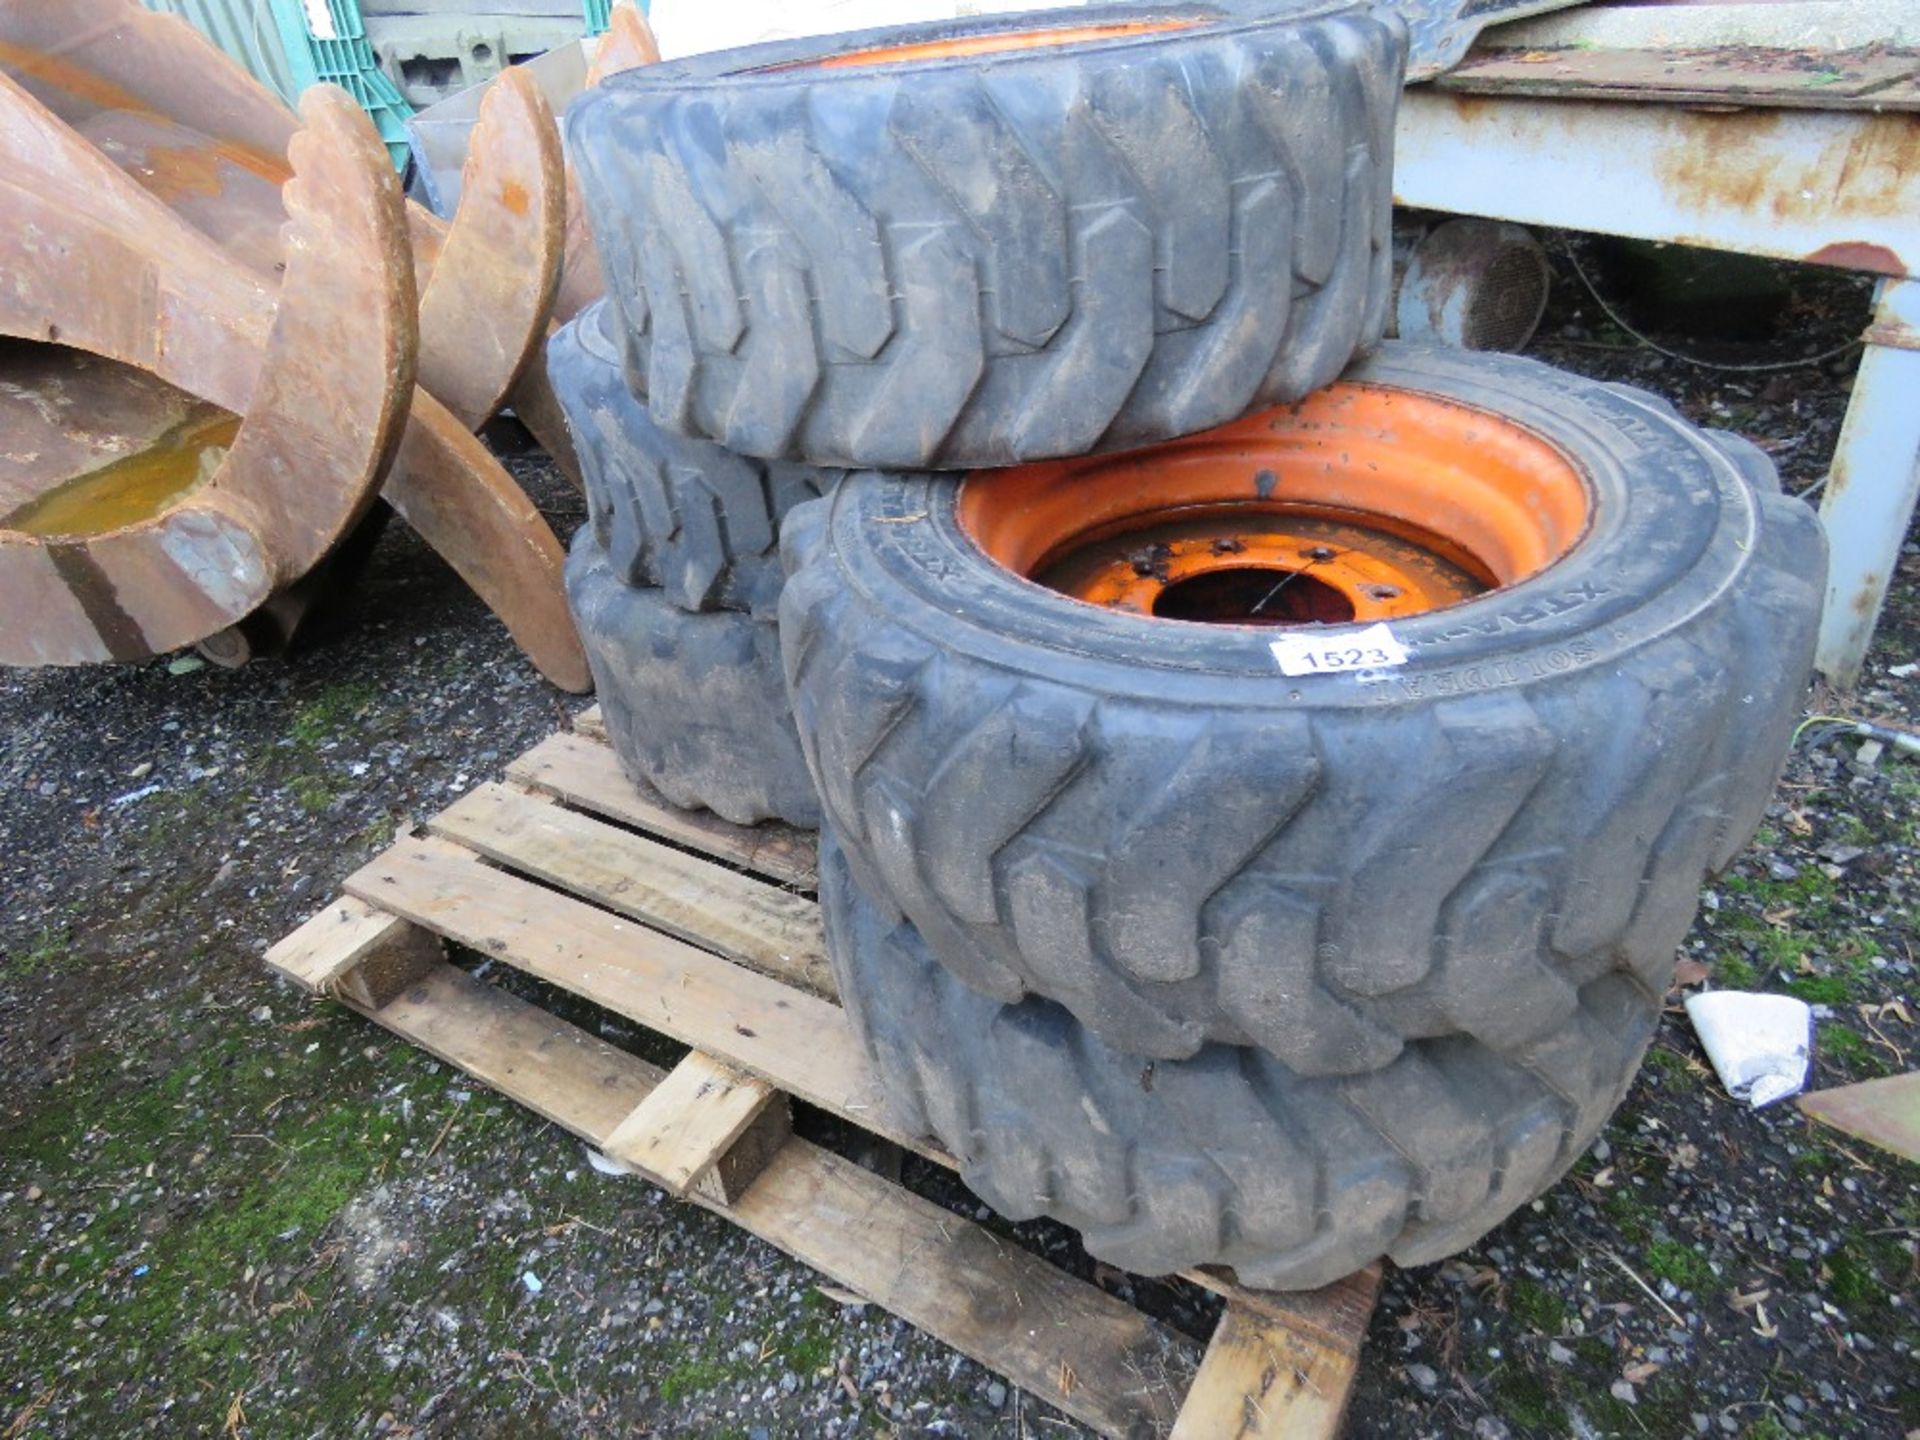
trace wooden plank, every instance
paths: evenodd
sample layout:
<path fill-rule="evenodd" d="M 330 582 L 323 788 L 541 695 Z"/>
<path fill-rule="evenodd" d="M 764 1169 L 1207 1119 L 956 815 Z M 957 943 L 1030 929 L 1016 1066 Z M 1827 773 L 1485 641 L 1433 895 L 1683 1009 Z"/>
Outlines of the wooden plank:
<path fill-rule="evenodd" d="M 1315 1340 L 1330 1350 L 1357 1356 L 1361 1350 L 1383 1279 L 1383 1266 L 1377 1263 L 1313 1292 L 1281 1292 L 1257 1290 L 1240 1285 L 1229 1272 L 1213 1268 L 1197 1268 L 1182 1272 L 1184 1278 L 1227 1299 L 1229 1303 Z"/>
<path fill-rule="evenodd" d="M 346 881 L 349 892 L 414 921 L 454 941 L 548 981 L 749 1072 L 800 1098 L 917 1150 L 925 1143 L 892 1127 L 867 1069 L 857 1040 L 838 1006 L 606 911 L 489 866 L 446 845 L 409 839 L 399 842 Z"/>
<path fill-rule="evenodd" d="M 378 1011 L 362 1013 L 438 1058 L 597 1146 L 640 1104 L 666 1072 L 442 961 Z"/>
<path fill-rule="evenodd" d="M 576 718 L 576 734 L 554 734 L 508 766 L 508 779 L 554 796 L 566 804 L 635 827 L 808 891 L 816 886 L 816 842 L 810 834 L 773 822 L 754 827 L 737 826 L 708 812 L 683 810 L 639 786 L 625 774 L 604 738 L 581 730 Z"/>
<path fill-rule="evenodd" d="M 791 1140 L 736 1206 L 725 1214 L 749 1231 L 1108 1436 L 1164 1433 L 1196 1359 L 1194 1346 L 1124 1303 L 958 1216 L 806 1141 Z M 444 963 L 371 1018 L 596 1146 L 605 1146 L 620 1123 L 663 1078 L 662 1072 Z M 696 1191 L 693 1202 L 716 1208 Z"/>
<path fill-rule="evenodd" d="M 612 826 L 528 792 L 494 783 L 478 786 L 429 823 L 430 831 L 457 841 L 490 858 L 728 958 L 817 993 L 832 993 L 832 980 L 817 903 L 791 891 Z"/>
<path fill-rule="evenodd" d="M 1920 1070 L 1803 1094 L 1795 1102 L 1804 1113 L 1846 1133 L 1882 1147 L 1910 1161 L 1920 1163 Z"/>
<path fill-rule="evenodd" d="M 619 1125 L 604 1147 L 610 1156 L 643 1171 L 675 1195 L 683 1197 L 777 1101 L 784 1111 L 784 1096 L 765 1082 L 694 1050 Z"/>
<path fill-rule="evenodd" d="M 342 896 L 269 949 L 266 962 L 315 993 L 347 998 L 366 1008 L 377 1009 L 441 955 L 438 938 L 397 916 L 349 896 Z"/>
<path fill-rule="evenodd" d="M 1812 51 L 1741 46 L 1704 49 L 1594 49 L 1481 50 L 1435 82 L 1437 88 L 1474 94 L 1844 110 L 1900 108 L 1920 64 L 1920 55 L 1912 51 Z"/>
<path fill-rule="evenodd" d="M 572 728 L 575 733 L 603 742 L 607 740 L 607 733 L 601 708 L 597 702 L 585 708 L 572 718 Z"/>
<path fill-rule="evenodd" d="M 351 896 L 343 894 L 269 948 L 265 957 L 267 964 L 312 991 L 321 992 L 331 975 L 358 962 L 368 951 L 391 940 L 408 926 L 400 917 Z"/>
<path fill-rule="evenodd" d="M 783 1150 L 729 1215 L 771 1243 L 1108 1436 L 1165 1433 L 1193 1365 L 1192 1345 L 1129 1306 L 978 1226 L 842 1158 L 798 1140 Z"/>
<path fill-rule="evenodd" d="M 1338 1434 L 1357 1367 L 1357 1355 L 1335 1350 L 1252 1311 L 1230 1304 L 1221 1318 L 1172 1432 L 1173 1440 L 1330 1440 Z"/>
<path fill-rule="evenodd" d="M 778 1103 L 767 1107 L 717 1161 L 694 1181 L 689 1194 L 717 1208 L 732 1208 L 792 1138 L 791 1107 L 784 1094 L 779 1094 Z"/>
<path fill-rule="evenodd" d="M 483 865 L 445 840 L 404 840 L 347 880 L 348 891 L 379 903 L 454 941 L 547 980 L 720 1059 L 950 1169 L 957 1163 L 935 1145 L 892 1124 L 851 1028 L 839 1007 L 579 901 Z M 1324 1345 L 1358 1348 L 1380 1279 L 1376 1270 L 1302 1296 L 1247 1290 L 1221 1271 L 1189 1271 L 1186 1278 L 1280 1322 L 1316 1335 Z"/>

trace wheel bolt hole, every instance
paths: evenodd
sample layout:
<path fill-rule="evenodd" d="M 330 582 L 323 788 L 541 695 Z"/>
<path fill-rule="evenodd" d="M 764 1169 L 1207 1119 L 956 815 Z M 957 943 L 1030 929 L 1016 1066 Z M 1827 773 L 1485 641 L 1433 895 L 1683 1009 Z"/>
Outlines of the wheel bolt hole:
<path fill-rule="evenodd" d="M 1363 592 L 1373 599 L 1383 601 L 1389 601 L 1399 598 L 1403 593 L 1400 588 L 1389 584 L 1370 584 L 1363 587 Z"/>
<path fill-rule="evenodd" d="M 1336 552 L 1331 548 L 1324 546 L 1314 546 L 1303 552 L 1306 558 L 1315 562 L 1326 562 L 1335 558 Z"/>

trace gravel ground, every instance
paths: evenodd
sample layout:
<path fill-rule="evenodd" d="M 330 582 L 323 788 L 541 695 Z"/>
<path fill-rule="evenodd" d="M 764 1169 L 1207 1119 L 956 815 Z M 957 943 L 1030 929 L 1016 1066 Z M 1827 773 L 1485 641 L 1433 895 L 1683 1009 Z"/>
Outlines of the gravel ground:
<path fill-rule="evenodd" d="M 395 834 L 489 777 L 578 708 L 543 684 L 446 568 L 397 525 L 386 536 L 334 642 L 238 672 L 152 664 L 0 677 L 0 1159 L 0 1435 L 1061 1435 L 1078 1428 L 973 1364 L 700 1211 L 592 1168 L 578 1143 L 335 1006 L 308 1001 L 266 975 L 259 955 Z M 1903 1436 L 1920 1426 L 1916 1169 L 1803 1121 L 1789 1104 L 1754 1115 L 1728 1100 L 1705 1065 L 1675 1000 L 1638 1084 L 1603 1139 L 1563 1185 L 1454 1262 L 1390 1276 L 1361 1367 L 1349 1433 L 1361 1436 Z M 1796 753 L 1761 837 L 1712 891 L 1684 952 L 1686 983 L 1788 990 L 1819 1005 L 1818 1085 L 1904 1070 L 1920 1041 L 1914 967 L 1920 768 L 1836 742 Z M 1698 370 L 1640 349 L 1566 285 L 1535 352 L 1569 368 L 1646 385 L 1701 422 L 1741 431 L 1775 454 L 1794 489 L 1816 481 L 1831 451 L 1853 360 L 1776 374 Z M 1892 674 L 1920 649 L 1920 546 L 1911 545 L 1860 692 L 1819 706 L 1920 726 L 1920 678 Z M 1798 276 L 1780 340 L 1714 352 L 1743 363 L 1817 352 L 1862 323 L 1859 291 Z M 1057 1229 L 1017 1231 L 1199 1337 L 1214 1318 L 1210 1301 L 1089 1265 Z M 580 503 L 542 461 L 513 462 L 563 534 L 581 521 Z M 971 1212 L 956 1185 L 909 1165 L 908 1180 Z M 609 1036 L 667 1062 L 672 1048 L 613 1024 Z"/>

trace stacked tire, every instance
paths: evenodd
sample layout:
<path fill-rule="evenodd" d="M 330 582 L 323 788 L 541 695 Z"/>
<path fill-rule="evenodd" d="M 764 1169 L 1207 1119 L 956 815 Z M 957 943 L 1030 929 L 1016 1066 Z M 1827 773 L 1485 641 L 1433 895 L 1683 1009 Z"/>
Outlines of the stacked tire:
<path fill-rule="evenodd" d="M 573 538 L 566 567 L 567 591 L 611 742 L 629 774 L 679 806 L 708 809 L 741 825 L 775 819 L 810 828 L 820 823 L 817 800 L 798 745 L 781 676 L 776 610 L 782 579 L 777 547 L 781 521 L 793 506 L 832 487 L 835 471 L 734 455 L 711 442 L 658 429 L 627 386 L 615 313 L 602 299 L 568 322 L 549 342 L 548 371 L 574 440 L 588 500 L 589 523 Z"/>
<path fill-rule="evenodd" d="M 1746 844 L 1771 793 L 1807 676 L 1826 562 L 1818 528 L 1751 445 L 1693 429 L 1655 398 L 1510 358 L 1378 345 L 1389 288 L 1390 145 L 1405 35 L 1389 12 L 1306 0 L 1253 12 L 1184 5 L 1006 16 L 757 47 L 629 73 L 583 99 L 568 124 L 610 296 L 556 339 L 550 370 L 572 416 L 593 509 L 573 556 L 572 592 L 616 744 L 632 770 L 682 803 L 822 825 L 821 897 L 840 995 L 902 1124 L 937 1139 L 997 1210 L 1070 1222 L 1096 1256 L 1145 1274 L 1222 1263 L 1256 1286 L 1316 1287 L 1384 1255 L 1415 1264 L 1460 1250 L 1558 1178 L 1619 1103 L 1651 1035 L 1702 880 Z"/>

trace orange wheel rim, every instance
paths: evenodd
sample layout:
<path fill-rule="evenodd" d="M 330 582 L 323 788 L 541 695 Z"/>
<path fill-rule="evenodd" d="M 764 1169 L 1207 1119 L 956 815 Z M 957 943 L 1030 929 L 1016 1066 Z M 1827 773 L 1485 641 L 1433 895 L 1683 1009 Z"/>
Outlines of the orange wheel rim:
<path fill-rule="evenodd" d="M 1089 25 L 1074 25 L 966 35 L 869 49 L 767 67 L 769 72 L 814 68 L 841 69 L 932 60 L 975 57 L 1133 37 L 1186 29 L 1198 23 L 1193 19 L 1185 18 Z"/>
<path fill-rule="evenodd" d="M 1574 462 L 1544 438 L 1507 418 L 1425 393 L 1366 383 L 1339 383 L 1293 407 L 1262 412 L 1211 431 L 1144 450 L 970 473 L 958 496 L 959 524 L 993 561 L 1021 576 L 1085 603 L 1168 620 L 1270 626 L 1401 619 L 1454 605 L 1537 574 L 1572 549 L 1588 526 L 1591 493 Z"/>

